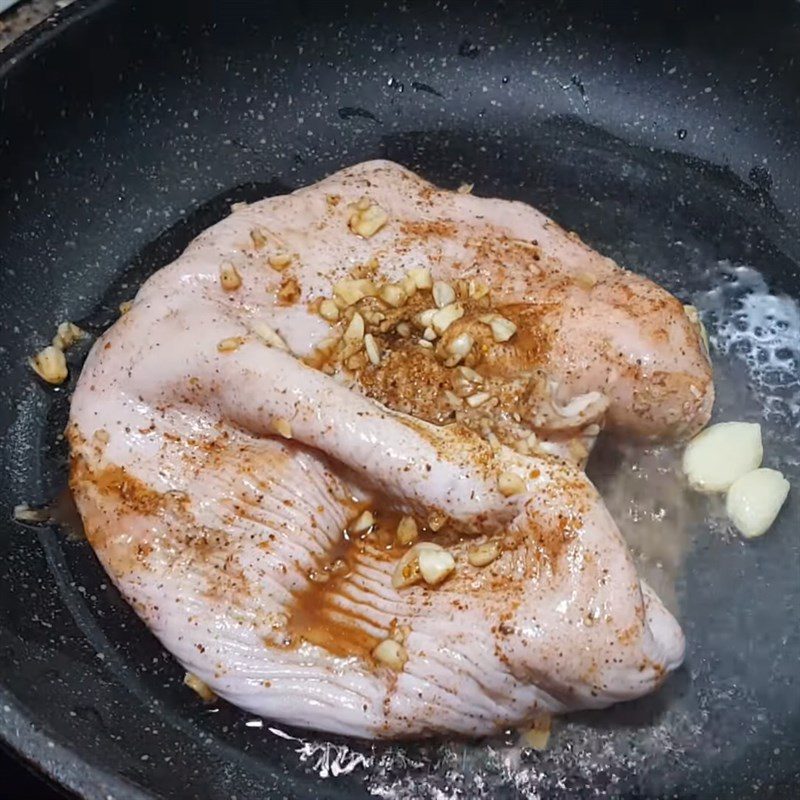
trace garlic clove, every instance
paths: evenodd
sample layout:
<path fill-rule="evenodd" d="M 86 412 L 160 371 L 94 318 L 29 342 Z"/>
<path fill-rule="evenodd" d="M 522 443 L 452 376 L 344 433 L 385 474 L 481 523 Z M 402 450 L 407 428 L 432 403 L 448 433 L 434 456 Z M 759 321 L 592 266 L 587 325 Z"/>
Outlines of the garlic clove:
<path fill-rule="evenodd" d="M 788 495 L 790 484 L 779 471 L 762 467 L 740 477 L 733 483 L 728 491 L 726 501 L 726 511 L 732 522 L 745 538 L 754 538 L 762 535 L 768 530 L 775 520 Z"/>
<path fill-rule="evenodd" d="M 763 455 L 763 450 L 760 425 L 756 423 L 736 422 L 717 423 L 707 428 L 690 441 L 684 452 L 682 466 L 690 485 L 697 491 L 712 493 L 726 491 L 735 480 L 760 466 Z"/>

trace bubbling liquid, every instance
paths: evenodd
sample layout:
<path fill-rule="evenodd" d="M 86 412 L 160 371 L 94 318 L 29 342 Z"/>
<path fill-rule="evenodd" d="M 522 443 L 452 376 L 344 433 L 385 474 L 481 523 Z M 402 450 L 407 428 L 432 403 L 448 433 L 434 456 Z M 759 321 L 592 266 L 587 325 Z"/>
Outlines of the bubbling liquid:
<path fill-rule="evenodd" d="M 752 392 L 762 408 L 764 419 L 777 424 L 795 426 L 800 422 L 800 309 L 796 300 L 789 297 L 772 294 L 764 278 L 758 271 L 746 266 L 735 266 L 723 261 L 711 274 L 713 287 L 692 299 L 709 331 L 716 361 L 724 372 L 729 366 L 723 362 L 729 360 L 744 365 Z M 721 401 L 725 402 L 724 382 L 717 392 Z"/>

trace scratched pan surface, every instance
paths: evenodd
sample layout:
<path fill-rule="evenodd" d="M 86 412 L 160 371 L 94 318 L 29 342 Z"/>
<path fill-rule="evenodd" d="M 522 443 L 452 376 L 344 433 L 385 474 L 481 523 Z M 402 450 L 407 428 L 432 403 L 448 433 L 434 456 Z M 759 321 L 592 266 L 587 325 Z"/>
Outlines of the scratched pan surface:
<path fill-rule="evenodd" d="M 530 200 L 622 263 L 650 274 L 702 309 L 717 345 L 715 357 L 723 386 L 719 413 L 763 420 L 771 459 L 799 486 L 796 300 L 800 295 L 800 4 L 760 4 L 756 14 L 713 3 L 592 9 L 599 4 L 311 2 L 242 4 L 79 2 L 5 54 L 0 62 L 0 437 L 0 732 L 9 745 L 60 783 L 87 797 L 249 798 L 280 797 L 787 797 L 800 779 L 800 693 L 798 689 L 800 573 L 798 488 L 771 534 L 747 545 L 688 514 L 682 534 L 688 543 L 673 587 L 689 644 L 687 664 L 653 697 L 601 714 L 585 714 L 559 723 L 547 753 L 520 752 L 511 736 L 488 742 L 375 745 L 271 726 L 227 706 L 205 707 L 181 685 L 182 672 L 112 589 L 86 544 L 53 527 L 29 528 L 10 521 L 16 502 L 48 502 L 64 484 L 66 452 L 61 438 L 70 388 L 53 390 L 33 381 L 24 361 L 67 318 L 98 334 L 145 276 L 174 257 L 195 234 L 224 215 L 231 202 L 287 191 L 361 159 L 388 156 L 448 186 L 471 180 L 479 193 Z M 669 517 L 654 534 L 669 539 L 675 526 Z M 597 481 L 610 487 L 600 464 Z"/>

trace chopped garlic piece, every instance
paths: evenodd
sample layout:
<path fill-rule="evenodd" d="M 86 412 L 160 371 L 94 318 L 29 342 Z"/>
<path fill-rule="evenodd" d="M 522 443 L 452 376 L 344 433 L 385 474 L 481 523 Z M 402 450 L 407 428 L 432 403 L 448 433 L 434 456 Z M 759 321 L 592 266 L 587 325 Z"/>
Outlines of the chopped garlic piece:
<path fill-rule="evenodd" d="M 46 347 L 29 360 L 30 367 L 43 379 L 49 383 L 54 384 L 59 384 L 64 382 L 68 375 L 68 371 L 65 357 L 62 349 L 51 345 Z"/>
<path fill-rule="evenodd" d="M 233 291 L 239 289 L 242 284 L 241 276 L 235 266 L 229 262 L 224 262 L 220 267 L 220 282 L 224 291 Z"/>
<path fill-rule="evenodd" d="M 301 288 L 298 280 L 294 277 L 287 277 L 282 282 L 276 295 L 278 305 L 283 306 L 291 305 L 297 302 L 301 295 Z"/>
<path fill-rule="evenodd" d="M 497 316 L 489 323 L 494 341 L 498 343 L 502 343 L 507 341 L 513 337 L 516 332 L 517 328 L 515 324 L 509 320 L 501 316 Z"/>
<path fill-rule="evenodd" d="M 368 510 L 364 510 L 349 527 L 352 532 L 357 533 L 363 533 L 370 529 L 375 523 L 375 516 Z"/>
<path fill-rule="evenodd" d="M 133 304 L 133 300 L 127 300 L 120 303 L 119 307 L 119 311 L 121 315 L 123 315 L 129 312 Z"/>
<path fill-rule="evenodd" d="M 421 575 L 419 561 L 419 557 L 422 551 L 430 549 L 440 551 L 444 549 L 434 543 L 425 541 L 413 545 L 402 557 L 396 566 L 392 578 L 392 584 L 395 589 L 404 588 L 412 585 L 421 580 Z"/>
<path fill-rule="evenodd" d="M 426 328 L 431 326 L 433 317 L 436 312 L 436 309 L 426 309 L 416 315 L 415 322 L 421 327 Z"/>
<path fill-rule="evenodd" d="M 14 520 L 24 523 L 40 523 L 50 521 L 52 514 L 51 510 L 47 508 L 32 508 L 27 504 L 19 504 L 14 507 L 13 512 L 13 516 Z"/>
<path fill-rule="evenodd" d="M 404 646 L 393 639 L 385 639 L 378 644 L 372 651 L 373 658 L 380 663 L 396 671 L 402 671 L 404 666 L 408 659 L 408 655 Z"/>
<path fill-rule="evenodd" d="M 220 352 L 232 352 L 238 349 L 245 342 L 245 338 L 241 336 L 236 337 L 229 337 L 219 342 L 216 349 Z"/>
<path fill-rule="evenodd" d="M 476 300 L 479 300 L 489 294 L 489 288 L 486 284 L 472 280 L 470 280 L 468 286 L 468 293 L 470 297 Z"/>
<path fill-rule="evenodd" d="M 586 272 L 583 272 L 576 275 L 574 279 L 576 284 L 587 291 L 591 291 L 597 283 L 598 279 L 590 273 Z"/>
<path fill-rule="evenodd" d="M 451 285 L 442 281 L 434 281 L 432 291 L 434 301 L 438 309 L 443 309 L 444 307 L 454 303 L 456 299 L 456 295 L 455 291 Z"/>
<path fill-rule="evenodd" d="M 526 485 L 524 479 L 514 472 L 507 471 L 500 474 L 498 481 L 498 490 L 506 497 L 522 493 L 526 491 Z"/>
<path fill-rule="evenodd" d="M 367 198 L 362 198 L 358 203 L 352 213 L 348 221 L 348 225 L 351 231 L 365 238 L 369 238 L 376 234 L 388 221 L 388 214 L 378 204 L 370 202 Z"/>
<path fill-rule="evenodd" d="M 444 549 L 436 550 L 430 548 L 426 548 L 420 551 L 418 558 L 420 574 L 425 582 L 430 585 L 437 585 L 442 582 L 452 573 L 455 568 L 455 560 L 451 553 Z"/>
<path fill-rule="evenodd" d="M 396 539 L 397 543 L 403 546 L 411 544 L 417 540 L 418 536 L 418 527 L 416 522 L 412 516 L 404 516 L 399 522 L 396 533 Z"/>
<path fill-rule="evenodd" d="M 278 333 L 263 321 L 256 320 L 251 323 L 251 327 L 254 333 L 260 338 L 262 342 L 269 346 L 288 351 L 289 349 L 286 343 Z"/>
<path fill-rule="evenodd" d="M 319 341 L 316 346 L 316 350 L 328 356 L 338 344 L 340 340 L 339 337 L 331 336 L 332 337 L 327 337 Z"/>
<path fill-rule="evenodd" d="M 367 296 L 376 296 L 377 290 L 373 282 L 368 279 L 343 279 L 334 286 L 334 296 L 343 303 L 344 307 L 352 305 Z"/>
<path fill-rule="evenodd" d="M 478 392 L 467 397 L 466 401 L 469 406 L 473 408 L 477 408 L 478 407 L 486 402 L 491 399 L 491 395 L 486 392 Z"/>
<path fill-rule="evenodd" d="M 408 271 L 407 276 L 413 283 L 417 289 L 421 290 L 430 289 L 433 287 L 433 280 L 430 270 L 426 268 L 413 268 Z"/>
<path fill-rule="evenodd" d="M 277 271 L 283 271 L 292 263 L 293 257 L 290 253 L 280 252 L 269 256 L 268 260 L 271 267 Z"/>
<path fill-rule="evenodd" d="M 320 303 L 319 310 L 320 315 L 326 320 L 330 322 L 335 322 L 339 319 L 340 313 L 338 306 L 330 299 L 325 299 Z"/>
<path fill-rule="evenodd" d="M 466 366 L 461 366 L 457 368 L 458 375 L 468 382 L 478 385 L 483 384 L 483 377 L 478 372 L 471 368 Z"/>
<path fill-rule="evenodd" d="M 423 333 L 423 338 L 429 342 L 433 342 L 437 338 L 437 334 L 435 330 L 431 327 L 427 327 Z"/>
<path fill-rule="evenodd" d="M 198 677 L 192 673 L 186 672 L 183 683 L 197 693 L 204 702 L 209 703 L 214 702 L 217 698 L 216 694 Z"/>
<path fill-rule="evenodd" d="M 488 542 L 471 548 L 468 552 L 468 561 L 472 566 L 483 567 L 493 562 L 498 556 L 500 551 L 499 546 L 496 542 Z"/>
<path fill-rule="evenodd" d="M 52 345 L 62 350 L 66 350 L 76 342 L 84 338 L 87 334 L 74 323 L 67 321 L 58 325 L 57 332 L 52 341 Z"/>
<path fill-rule="evenodd" d="M 278 418 L 273 423 L 273 427 L 278 434 L 284 438 L 289 439 L 293 438 L 291 422 L 283 418 Z"/>
<path fill-rule="evenodd" d="M 526 745 L 537 751 L 542 751 L 546 749 L 549 741 L 551 730 L 551 719 L 549 715 L 544 715 L 538 718 L 532 727 L 526 731 L 521 731 L 523 741 Z"/>
<path fill-rule="evenodd" d="M 262 249 L 267 243 L 268 234 L 266 230 L 257 226 L 250 231 L 250 238 L 255 249 Z"/>
<path fill-rule="evenodd" d="M 417 292 L 418 288 L 414 280 L 410 275 L 406 275 L 401 279 L 399 284 L 409 298 L 414 296 Z"/>
<path fill-rule="evenodd" d="M 397 284 L 385 284 L 379 289 L 378 294 L 379 298 L 393 308 L 397 308 L 403 305 L 407 301 L 408 296 L 404 288 Z"/>
<path fill-rule="evenodd" d="M 452 340 L 447 347 L 448 352 L 456 359 L 455 363 L 465 358 L 470 352 L 474 343 L 473 337 L 468 332 L 463 332 Z"/>
<path fill-rule="evenodd" d="M 444 396 L 451 408 L 458 410 L 462 408 L 463 402 L 461 398 L 457 395 L 449 390 L 444 390 Z"/>
<path fill-rule="evenodd" d="M 463 183 L 457 188 L 457 193 L 462 194 L 471 194 L 474 187 L 474 183 Z"/>
<path fill-rule="evenodd" d="M 428 518 L 427 524 L 429 529 L 434 532 L 437 532 L 442 529 L 448 520 L 448 516 L 440 510 L 436 510 L 431 512 Z"/>
<path fill-rule="evenodd" d="M 364 339 L 365 329 L 365 325 L 363 317 L 357 311 L 353 316 L 347 328 L 344 333 L 344 339 L 352 341 L 360 341 Z"/>
<path fill-rule="evenodd" d="M 517 329 L 514 323 L 498 314 L 486 314 L 479 318 L 482 323 L 489 325 L 494 341 L 500 343 L 507 341 L 512 338 Z"/>
<path fill-rule="evenodd" d="M 373 335 L 367 333 L 364 337 L 364 344 L 365 350 L 370 361 L 375 367 L 381 364 L 381 353 L 378 345 Z"/>
<path fill-rule="evenodd" d="M 766 468 L 760 468 L 743 475 L 733 482 L 728 491 L 726 502 L 726 510 L 731 520 L 744 537 L 751 538 L 763 535 L 772 525 L 788 495 L 790 484 L 779 471 Z"/>
<path fill-rule="evenodd" d="M 454 322 L 461 318 L 464 314 L 464 309 L 459 303 L 451 303 L 441 308 L 432 315 L 431 324 L 436 333 L 440 335 L 444 333 L 450 326 Z"/>
<path fill-rule="evenodd" d="M 760 425 L 756 423 L 734 422 L 717 423 L 707 428 L 690 441 L 684 452 L 682 466 L 690 484 L 695 490 L 703 492 L 725 492 L 736 479 L 760 466 L 763 455 L 763 450 Z"/>

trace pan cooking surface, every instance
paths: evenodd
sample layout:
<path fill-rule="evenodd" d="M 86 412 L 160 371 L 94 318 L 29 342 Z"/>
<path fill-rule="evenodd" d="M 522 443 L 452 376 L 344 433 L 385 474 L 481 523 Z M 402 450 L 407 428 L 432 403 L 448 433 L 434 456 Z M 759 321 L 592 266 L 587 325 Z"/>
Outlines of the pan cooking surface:
<path fill-rule="evenodd" d="M 797 781 L 800 702 L 795 683 L 800 644 L 795 615 L 800 597 L 800 468 L 797 449 L 800 273 L 800 112 L 797 103 L 798 68 L 790 55 L 800 36 L 797 6 L 783 14 L 776 34 L 769 19 L 741 20 L 707 11 L 588 16 L 560 5 L 482 4 L 474 8 L 315 4 L 234 5 L 225 16 L 197 18 L 197 9 L 78 5 L 57 39 L 0 73 L 0 238 L 3 382 L 0 391 L 3 472 L 0 550 L 0 701 L 3 735 L 59 779 L 90 796 L 239 797 L 491 797 L 658 796 L 781 797 Z M 678 487 L 671 453 L 633 451 L 606 443 L 589 470 L 657 588 L 677 610 L 690 644 L 685 667 L 657 694 L 633 704 L 559 721 L 546 753 L 521 752 L 515 733 L 486 743 L 371 744 L 271 726 L 225 705 L 205 707 L 181 684 L 182 672 L 117 595 L 86 544 L 52 528 L 26 528 L 7 521 L 16 502 L 48 502 L 64 484 L 66 449 L 61 436 L 70 392 L 37 384 L 23 363 L 65 318 L 99 334 L 146 276 L 175 257 L 194 235 L 226 214 L 230 203 L 288 191 L 346 165 L 372 157 L 391 158 L 448 187 L 474 181 L 476 194 L 527 200 L 626 266 L 647 274 L 701 309 L 715 344 L 719 418 L 763 421 L 767 465 L 782 469 L 795 487 L 777 526 L 761 540 L 745 543 L 728 532 L 715 507 Z M 775 63 L 758 55 L 758 42 L 769 42 Z M 74 379 L 82 354 L 70 357 Z"/>

